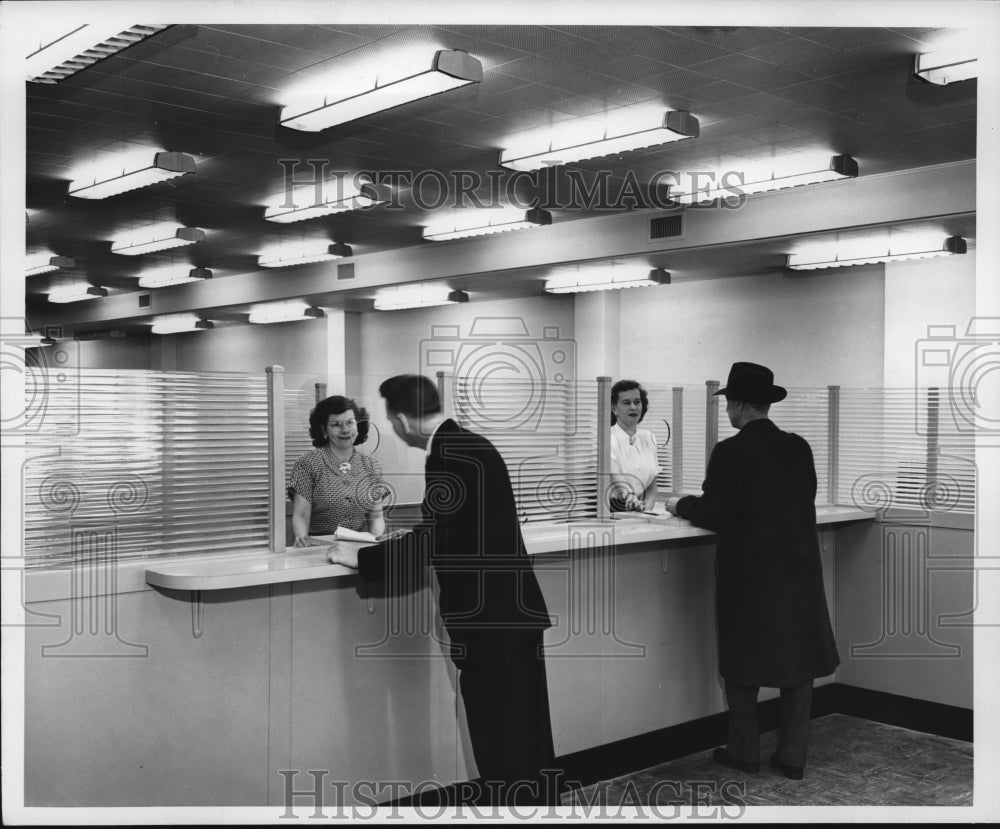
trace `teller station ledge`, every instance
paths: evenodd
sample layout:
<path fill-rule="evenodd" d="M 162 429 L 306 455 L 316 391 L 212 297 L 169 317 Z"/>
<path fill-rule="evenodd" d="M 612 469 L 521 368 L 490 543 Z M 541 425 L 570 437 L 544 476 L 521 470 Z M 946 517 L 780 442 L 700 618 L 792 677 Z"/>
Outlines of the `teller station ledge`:
<path fill-rule="evenodd" d="M 388 802 L 478 776 L 431 575 L 390 595 L 381 583 L 364 584 L 355 571 L 327 562 L 324 548 L 293 548 L 289 544 L 287 482 L 293 460 L 302 454 L 301 423 L 324 390 L 299 381 L 287 387 L 278 367 L 249 384 L 244 376 L 212 376 L 211 385 L 228 410 L 234 395 L 247 395 L 245 411 L 258 413 L 263 451 L 245 460 L 208 430 L 184 428 L 184 439 L 162 441 L 164 477 L 158 484 L 101 490 L 102 508 L 88 512 L 86 473 L 94 468 L 92 445 L 78 459 L 63 451 L 62 471 L 79 469 L 76 487 L 48 493 L 45 534 L 31 523 L 36 512 L 26 510 L 26 535 L 38 558 L 25 574 L 25 802 L 36 805 L 282 806 L 292 790 L 314 790 L 318 778 L 346 803 Z M 611 513 L 607 505 L 606 378 L 582 386 L 572 414 L 578 436 L 561 446 L 535 425 L 536 442 L 490 433 L 507 464 L 521 513 L 522 533 L 554 625 L 544 633 L 554 749 L 562 768 L 584 783 L 718 745 L 723 740 L 725 702 L 717 667 L 713 534 L 663 512 L 661 501 L 639 514 Z M 882 573 L 921 564 L 929 551 L 971 555 L 971 521 L 966 508 L 921 510 L 909 493 L 926 456 L 874 460 L 871 445 L 846 446 L 842 431 L 845 389 L 790 390 L 801 401 L 781 427 L 809 436 L 818 464 L 817 522 L 828 603 L 843 661 L 838 673 L 816 684 L 843 684 L 950 706 L 971 708 L 971 637 L 958 630 L 949 636 L 962 655 L 901 665 L 884 633 L 886 594 L 911 588 L 886 583 Z M 710 381 L 702 387 L 646 386 L 659 405 L 660 492 L 698 492 L 720 409 Z M 123 410 L 121 397 L 141 389 L 141 372 L 103 372 L 92 380 L 101 390 L 84 416 Z M 972 580 L 956 566 L 943 599 L 948 608 L 966 612 L 975 604 Z M 458 381 L 439 378 L 453 416 L 475 429 Z M 419 492 L 386 510 L 390 530 L 414 522 Z M 886 532 L 925 533 L 928 546 L 887 544 Z M 38 464 L 26 471 L 27 491 L 40 491 L 48 471 Z M 177 378 L 178 394 L 191 394 L 191 377 Z M 200 410 L 211 410 L 212 396 L 199 398 Z M 212 468 L 200 484 L 195 466 Z M 678 447 L 680 433 L 698 438 Z M 230 497 L 238 485 L 250 494 Z M 942 637 L 923 637 L 932 648 Z"/>

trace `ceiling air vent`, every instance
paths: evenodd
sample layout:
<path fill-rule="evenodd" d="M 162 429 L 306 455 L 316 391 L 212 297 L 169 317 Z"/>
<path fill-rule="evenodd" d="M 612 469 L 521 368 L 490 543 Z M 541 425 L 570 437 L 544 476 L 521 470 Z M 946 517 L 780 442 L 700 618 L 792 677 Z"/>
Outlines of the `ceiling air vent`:
<path fill-rule="evenodd" d="M 138 298 L 138 308 L 151 308 L 151 294 L 141 294 Z"/>
<path fill-rule="evenodd" d="M 347 280 L 355 278 L 355 263 L 346 263 L 337 265 L 337 280 Z"/>
<path fill-rule="evenodd" d="M 673 214 L 650 219 L 650 240 L 656 240 L 673 237 L 678 237 L 683 235 L 683 222 L 681 214 Z"/>

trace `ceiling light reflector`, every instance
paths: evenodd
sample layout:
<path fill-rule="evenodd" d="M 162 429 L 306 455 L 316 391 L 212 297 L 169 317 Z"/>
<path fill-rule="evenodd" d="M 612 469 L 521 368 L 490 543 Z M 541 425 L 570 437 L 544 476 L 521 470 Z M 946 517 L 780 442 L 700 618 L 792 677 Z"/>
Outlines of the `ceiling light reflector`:
<path fill-rule="evenodd" d="M 556 129 L 557 135 L 535 135 L 501 151 L 498 164 L 511 169 L 528 171 L 626 152 L 694 137 L 699 134 L 699 121 L 687 111 L 629 113 L 617 113 L 592 124 L 587 118 Z"/>
<path fill-rule="evenodd" d="M 54 255 L 47 252 L 27 257 L 27 261 L 26 276 L 29 277 L 52 272 L 61 269 L 66 269 L 75 267 L 75 260 L 70 257 Z"/>
<path fill-rule="evenodd" d="M 917 54 L 915 60 L 915 74 L 922 79 L 938 85 L 944 85 L 977 77 L 978 72 L 977 57 L 969 55 L 967 50 L 949 49 L 929 53 Z"/>
<path fill-rule="evenodd" d="M 258 259 L 258 267 L 284 267 L 333 260 L 353 256 L 351 245 L 340 243 L 327 244 L 320 248 L 314 243 L 294 249 L 289 248 L 279 249 L 272 253 L 260 255 Z"/>
<path fill-rule="evenodd" d="M 91 177 L 86 177 L 73 181 L 69 189 L 69 195 L 80 198 L 101 199 L 188 174 L 196 172 L 196 163 L 192 156 L 178 152 L 156 152 L 150 164 L 133 170 L 123 170 L 116 175 L 109 176 L 105 173 L 96 173 Z M 99 178 L 102 174 L 107 177 Z"/>
<path fill-rule="evenodd" d="M 84 285 L 65 288 L 57 288 L 48 293 L 48 301 L 54 303 L 68 303 L 93 299 L 108 296 L 107 288 Z"/>
<path fill-rule="evenodd" d="M 489 211 L 464 211 L 463 215 L 451 221 L 424 228 L 423 238 L 428 241 L 442 241 L 547 226 L 552 222 L 551 213 L 538 207 L 522 213 L 503 212 L 490 216 L 487 222 L 483 224 L 483 216 L 488 215 Z"/>
<path fill-rule="evenodd" d="M 671 273 L 661 268 L 650 269 L 646 274 L 623 268 L 597 269 L 565 275 L 558 275 L 546 281 L 545 292 L 559 294 L 613 290 L 671 284 Z"/>
<path fill-rule="evenodd" d="M 964 238 L 957 236 L 947 238 L 941 247 L 929 247 L 925 244 L 916 245 L 894 244 L 886 246 L 884 253 L 867 246 L 869 250 L 847 250 L 843 253 L 835 253 L 833 258 L 820 258 L 807 253 L 791 254 L 787 257 L 786 268 L 793 270 L 810 270 L 931 258 L 967 253 L 967 244 Z"/>
<path fill-rule="evenodd" d="M 139 287 L 148 288 L 164 287 L 211 279 L 213 275 L 210 269 L 198 267 L 191 268 L 167 266 L 153 271 L 140 277 L 138 283 Z"/>
<path fill-rule="evenodd" d="M 167 230 L 157 230 L 149 231 L 141 230 L 133 231 L 130 236 L 117 239 L 112 243 L 112 252 L 121 255 L 139 255 L 156 252 L 205 241 L 206 235 L 201 229 L 188 227 L 177 227 L 171 232 Z"/>
<path fill-rule="evenodd" d="M 429 67 L 424 63 L 399 70 L 390 70 L 379 75 L 370 86 L 341 97 L 335 93 L 282 107 L 280 125 L 303 131 L 319 131 L 335 125 L 346 123 L 388 109 L 482 80 L 482 64 L 462 50 L 441 50 L 434 54 Z M 344 84 L 338 81 L 330 81 L 335 87 L 340 88 L 352 81 L 345 79 Z M 400 71 L 407 73 L 399 78 Z"/>
<path fill-rule="evenodd" d="M 276 305 L 272 306 L 266 306 L 250 311 L 249 322 L 255 324 L 268 324 L 321 318 L 325 316 L 325 312 L 321 308 L 309 307 L 304 308 L 300 305 Z"/>
<path fill-rule="evenodd" d="M 415 286 L 402 286 L 394 290 L 384 292 L 375 298 L 374 305 L 375 310 L 398 310 L 458 304 L 468 302 L 469 297 L 466 292 L 458 290 L 450 290 L 447 286 L 417 285 Z"/>

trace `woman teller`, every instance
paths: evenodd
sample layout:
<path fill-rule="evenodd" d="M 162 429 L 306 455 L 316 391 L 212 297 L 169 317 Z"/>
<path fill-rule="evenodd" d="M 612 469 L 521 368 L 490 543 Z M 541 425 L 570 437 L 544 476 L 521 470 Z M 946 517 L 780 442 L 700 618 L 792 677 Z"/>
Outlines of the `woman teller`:
<path fill-rule="evenodd" d="M 304 454 L 295 463 L 291 472 L 289 486 L 293 499 L 292 523 L 295 548 L 322 544 L 311 536 L 334 534 L 338 526 L 357 531 L 366 531 L 376 536 L 384 534 L 385 524 L 381 502 L 385 495 L 381 467 L 374 458 L 355 448 L 366 441 L 369 429 L 368 413 L 352 400 L 342 396 L 331 396 L 319 402 L 309 415 L 309 431 L 315 449 Z"/>

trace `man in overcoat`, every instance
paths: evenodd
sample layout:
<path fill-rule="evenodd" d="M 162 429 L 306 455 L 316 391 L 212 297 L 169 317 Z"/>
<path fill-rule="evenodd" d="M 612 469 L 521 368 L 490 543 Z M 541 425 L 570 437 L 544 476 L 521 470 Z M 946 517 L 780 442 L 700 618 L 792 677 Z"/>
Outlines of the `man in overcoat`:
<path fill-rule="evenodd" d="M 715 750 L 714 761 L 747 772 L 759 771 L 758 691 L 761 686 L 780 688 L 778 744 L 770 764 L 792 779 L 801 779 L 806 761 L 813 679 L 831 674 L 839 663 L 824 591 L 815 515 L 816 476 L 811 447 L 801 436 L 781 431 L 768 417 L 769 405 L 785 398 L 787 391 L 773 382 L 773 373 L 763 365 L 741 362 L 732 365 L 726 386 L 717 393 L 727 396 L 727 415 L 739 434 L 717 443 L 711 454 L 701 495 L 667 499 L 669 511 L 718 534 L 716 572 L 719 661 L 730 716 L 727 746 Z"/>
<path fill-rule="evenodd" d="M 328 555 L 330 561 L 357 568 L 364 581 L 386 580 L 388 586 L 416 584 L 420 570 L 430 564 L 439 582 L 438 606 L 451 642 L 451 658 L 460 671 L 459 680 L 475 761 L 486 789 L 480 802 L 512 804 L 544 802 L 555 794 L 544 790 L 541 771 L 550 768 L 554 755 L 543 647 L 543 631 L 552 624 L 521 535 L 515 500 L 506 465 L 492 443 L 443 415 L 436 387 L 428 377 L 401 374 L 383 382 L 379 388 L 393 432 L 409 446 L 426 449 L 425 484 L 421 522 L 411 530 L 356 551 L 334 544 Z"/>

